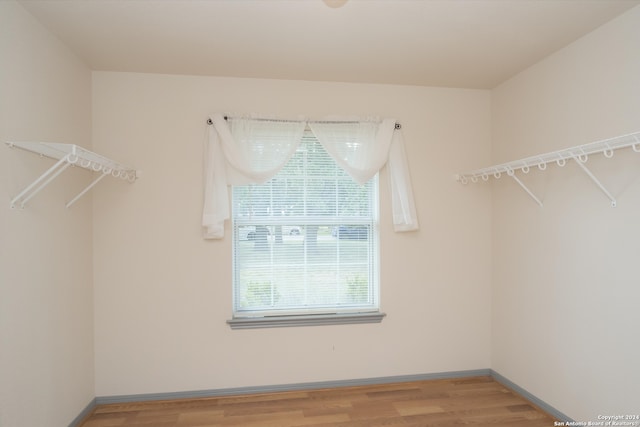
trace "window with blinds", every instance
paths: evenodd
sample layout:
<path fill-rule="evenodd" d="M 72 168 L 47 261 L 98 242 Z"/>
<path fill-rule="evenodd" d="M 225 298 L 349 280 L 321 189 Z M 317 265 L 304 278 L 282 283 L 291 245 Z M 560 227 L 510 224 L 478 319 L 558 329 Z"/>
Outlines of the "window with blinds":
<path fill-rule="evenodd" d="M 296 152 L 277 176 L 264 184 L 233 187 L 233 221 L 234 317 L 241 317 L 364 312 L 378 310 L 378 232 L 377 223 L 378 201 L 378 181 L 377 176 L 362 186 L 353 181 L 327 153 L 311 133 L 306 133 Z"/>

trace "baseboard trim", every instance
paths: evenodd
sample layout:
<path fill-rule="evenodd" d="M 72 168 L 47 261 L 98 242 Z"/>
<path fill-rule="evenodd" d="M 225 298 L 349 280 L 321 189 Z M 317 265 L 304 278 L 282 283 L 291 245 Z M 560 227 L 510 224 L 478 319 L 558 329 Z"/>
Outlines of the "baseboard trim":
<path fill-rule="evenodd" d="M 189 399 L 249 394 L 254 394 L 274 392 L 301 391 L 317 389 L 384 384 L 400 382 L 407 382 L 440 379 L 446 379 L 476 376 L 491 376 L 491 369 L 479 369 L 477 370 L 454 371 L 438 373 L 380 377 L 360 379 L 314 382 L 261 386 L 256 386 L 232 388 L 192 391 L 160 393 L 113 396 L 103 396 L 95 398 L 97 405 L 129 403 L 134 402 L 164 400 Z"/>
<path fill-rule="evenodd" d="M 76 427 L 80 426 L 85 419 L 93 412 L 97 405 L 97 399 L 93 398 L 89 403 L 80 413 L 69 425 L 69 427 Z"/>
<path fill-rule="evenodd" d="M 492 369 L 478 369 L 474 370 L 454 371 L 435 373 L 380 377 L 357 379 L 314 382 L 273 385 L 189 391 L 160 393 L 106 396 L 95 397 L 68 427 L 76 427 L 98 406 L 103 405 L 167 400 L 192 399 L 275 392 L 300 391 L 329 388 L 360 386 L 429 380 L 461 378 L 479 376 L 490 376 L 499 383 L 517 393 L 530 402 L 557 419 L 566 423 L 574 420 Z"/>
<path fill-rule="evenodd" d="M 514 391 L 544 411 L 561 421 L 568 422 L 574 422 L 574 420 L 529 392 L 495 371 L 491 369 L 490 374 L 497 382 Z"/>

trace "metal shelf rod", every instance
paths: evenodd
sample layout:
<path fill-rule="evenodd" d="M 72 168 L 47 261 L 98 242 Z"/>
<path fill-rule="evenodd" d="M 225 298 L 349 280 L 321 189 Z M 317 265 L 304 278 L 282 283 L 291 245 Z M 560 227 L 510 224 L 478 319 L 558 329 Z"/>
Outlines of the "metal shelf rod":
<path fill-rule="evenodd" d="M 555 162 L 562 166 L 566 161 L 575 157 L 583 159 L 593 154 L 603 154 L 610 158 L 614 150 L 630 147 L 633 147 L 634 151 L 640 152 L 640 132 L 633 133 L 595 142 L 543 154 L 488 167 L 465 172 L 459 174 L 455 176 L 457 180 L 464 184 L 470 180 L 481 178 L 486 181 L 489 177 L 493 176 L 498 179 L 502 173 L 506 173 L 510 170 L 516 171 L 523 170 L 526 174 L 529 168 L 534 167 L 538 167 L 543 171 L 547 164 Z"/>
<path fill-rule="evenodd" d="M 498 179 L 505 173 L 516 181 L 538 205 L 542 207 L 542 202 L 533 193 L 515 174 L 517 170 L 526 174 L 534 167 L 544 171 L 549 163 L 555 163 L 559 166 L 564 166 L 568 160 L 574 160 L 606 196 L 610 199 L 613 208 L 618 204 L 615 198 L 585 165 L 589 155 L 602 154 L 607 158 L 611 158 L 615 150 L 631 147 L 634 152 L 640 153 L 640 132 L 633 133 L 560 150 L 488 167 L 465 172 L 455 175 L 455 179 L 462 184 L 466 184 L 470 181 L 475 183 L 479 180 L 488 181 L 491 177 Z"/>
<path fill-rule="evenodd" d="M 67 208 L 72 205 L 81 197 L 107 175 L 133 182 L 140 176 L 140 172 L 95 153 L 72 144 L 51 143 L 43 142 L 5 142 L 11 148 L 18 148 L 56 160 L 55 164 L 13 198 L 10 203 L 11 208 L 15 208 L 18 202 L 23 209 L 27 202 L 59 175 L 70 166 L 76 166 L 94 172 L 101 173 L 87 187 L 66 204 Z"/>

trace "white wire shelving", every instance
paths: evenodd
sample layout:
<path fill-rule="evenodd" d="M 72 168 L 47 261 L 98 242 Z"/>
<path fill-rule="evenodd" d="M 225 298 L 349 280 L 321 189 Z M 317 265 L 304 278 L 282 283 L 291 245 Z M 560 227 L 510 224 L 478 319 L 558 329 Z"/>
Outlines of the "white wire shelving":
<path fill-rule="evenodd" d="M 631 147 L 634 152 L 640 153 L 640 132 L 633 133 L 547 153 L 471 171 L 460 173 L 455 176 L 457 181 L 465 185 L 471 182 L 487 181 L 491 178 L 498 179 L 504 174 L 512 178 L 539 206 L 543 205 L 542 201 L 528 188 L 516 174 L 517 170 L 527 175 L 532 168 L 536 167 L 540 170 L 545 170 L 548 164 L 554 163 L 561 167 L 565 166 L 568 161 L 574 161 L 610 200 L 612 207 L 616 207 L 617 203 L 616 199 L 592 172 L 585 165 L 590 155 L 601 154 L 608 158 L 613 157 L 614 151 L 620 149 Z"/>
<path fill-rule="evenodd" d="M 139 171 L 73 144 L 69 144 L 45 142 L 19 142 L 7 141 L 6 144 L 11 148 L 17 148 L 56 160 L 58 161 L 11 200 L 10 204 L 11 208 L 24 208 L 26 203 L 70 166 L 76 166 L 99 174 L 92 182 L 66 204 L 67 209 L 106 176 L 111 176 L 133 183 L 140 175 Z"/>

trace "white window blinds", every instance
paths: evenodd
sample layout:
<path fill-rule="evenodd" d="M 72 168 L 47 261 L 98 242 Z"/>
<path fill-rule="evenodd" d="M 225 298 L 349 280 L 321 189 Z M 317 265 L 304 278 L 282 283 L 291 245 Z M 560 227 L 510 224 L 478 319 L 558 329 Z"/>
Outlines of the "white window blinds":
<path fill-rule="evenodd" d="M 376 311 L 378 307 L 378 287 L 377 174 L 361 186 L 343 171 L 311 133 L 306 133 L 294 154 L 275 177 L 263 184 L 233 186 L 233 210 L 234 316 L 243 316 Z"/>

